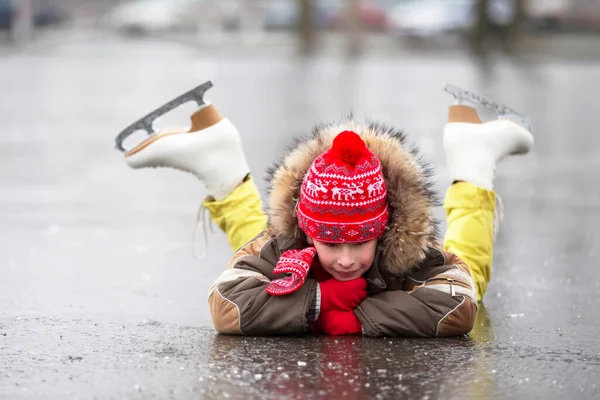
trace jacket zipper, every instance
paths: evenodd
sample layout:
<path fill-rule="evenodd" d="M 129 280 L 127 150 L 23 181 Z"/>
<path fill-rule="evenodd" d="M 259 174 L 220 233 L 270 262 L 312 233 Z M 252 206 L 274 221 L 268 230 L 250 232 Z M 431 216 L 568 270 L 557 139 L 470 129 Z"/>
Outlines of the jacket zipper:
<path fill-rule="evenodd" d="M 454 280 L 449 278 L 445 278 L 450 282 L 451 294 L 451 295 L 453 298 L 456 294 L 455 293 L 454 283 Z"/>

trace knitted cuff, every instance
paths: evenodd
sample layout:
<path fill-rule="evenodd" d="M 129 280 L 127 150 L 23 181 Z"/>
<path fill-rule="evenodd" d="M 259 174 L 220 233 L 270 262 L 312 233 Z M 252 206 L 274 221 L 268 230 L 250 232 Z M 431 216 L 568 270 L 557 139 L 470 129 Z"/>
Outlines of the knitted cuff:
<path fill-rule="evenodd" d="M 320 286 L 321 285 L 317 284 L 314 298 L 308 312 L 307 318 L 309 325 L 311 325 L 318 320 L 320 314 L 321 300 L 321 295 Z"/>

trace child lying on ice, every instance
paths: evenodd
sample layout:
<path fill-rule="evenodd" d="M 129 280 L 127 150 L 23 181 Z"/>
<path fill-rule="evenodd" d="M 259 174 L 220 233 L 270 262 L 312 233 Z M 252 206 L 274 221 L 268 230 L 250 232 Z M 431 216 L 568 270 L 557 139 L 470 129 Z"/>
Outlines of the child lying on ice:
<path fill-rule="evenodd" d="M 437 239 L 438 230 L 433 215 L 435 200 L 429 170 L 414 148 L 406 145 L 405 135 L 395 128 L 374 124 L 362 125 L 351 119 L 339 124 L 320 125 L 307 137 L 299 142 L 270 172 L 270 197 L 267 212 L 263 211 L 259 193 L 250 175 L 237 129 L 211 105 L 206 105 L 192 116 L 192 129 L 155 135 L 126 153 L 126 163 L 135 168 L 166 166 L 193 173 L 204 183 L 210 196 L 204 203 L 213 221 L 224 230 L 235 254 L 209 292 L 209 306 L 216 331 L 227 334 L 266 335 L 320 332 L 333 335 L 362 334 L 369 336 L 409 336 L 430 337 L 466 334 L 473 328 L 478 302 L 482 299 L 491 275 L 494 234 L 495 194 L 493 184 L 496 165 L 507 155 L 528 153 L 534 139 L 526 125 L 505 118 L 483 123 L 474 108 L 466 105 L 452 105 L 443 133 L 444 148 L 452 182 L 443 201 L 447 216 L 447 232 L 442 246 Z"/>

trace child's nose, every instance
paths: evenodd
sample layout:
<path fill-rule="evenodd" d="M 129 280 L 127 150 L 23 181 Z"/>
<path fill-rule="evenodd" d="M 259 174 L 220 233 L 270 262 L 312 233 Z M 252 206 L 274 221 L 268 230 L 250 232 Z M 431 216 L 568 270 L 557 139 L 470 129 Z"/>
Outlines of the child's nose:
<path fill-rule="evenodd" d="M 351 259 L 347 258 L 344 258 L 340 259 L 339 263 L 341 267 L 346 269 L 351 267 L 353 265 L 353 261 Z"/>
<path fill-rule="evenodd" d="M 348 250 L 349 249 L 344 249 L 341 254 L 339 260 L 340 267 L 347 269 L 348 268 L 352 267 L 354 263 L 354 259 Z"/>

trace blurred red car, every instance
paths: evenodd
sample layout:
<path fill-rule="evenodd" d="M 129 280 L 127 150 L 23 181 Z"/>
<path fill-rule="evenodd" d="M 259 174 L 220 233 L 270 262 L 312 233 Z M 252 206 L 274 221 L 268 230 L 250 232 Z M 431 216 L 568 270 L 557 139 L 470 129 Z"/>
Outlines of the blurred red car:
<path fill-rule="evenodd" d="M 359 21 L 364 29 L 375 31 L 385 31 L 387 23 L 386 10 L 380 3 L 374 0 L 362 0 L 360 5 L 359 14 Z M 347 8 L 348 1 L 337 1 L 327 2 L 323 2 L 332 4 L 327 4 L 329 13 L 329 27 L 332 29 L 340 29 L 344 27 L 344 22 L 346 18 Z"/>

